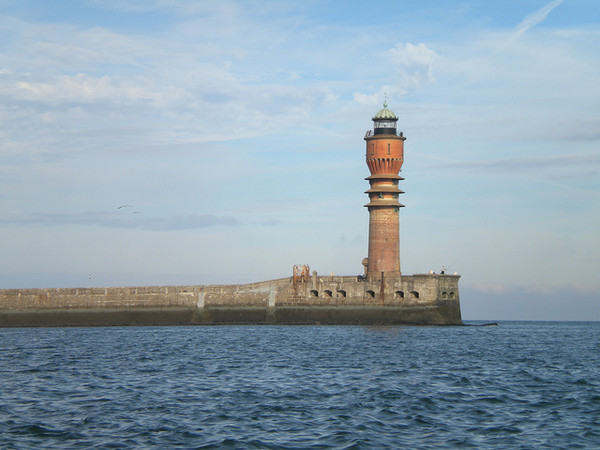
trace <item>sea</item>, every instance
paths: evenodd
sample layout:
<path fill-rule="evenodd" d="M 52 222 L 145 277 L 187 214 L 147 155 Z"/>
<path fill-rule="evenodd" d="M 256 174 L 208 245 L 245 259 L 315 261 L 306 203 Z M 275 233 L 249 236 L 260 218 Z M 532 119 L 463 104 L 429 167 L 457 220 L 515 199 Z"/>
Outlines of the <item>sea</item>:
<path fill-rule="evenodd" d="M 150 448 L 302 449 L 405 448 L 600 448 L 600 322 L 499 322 L 497 326 L 429 327 L 401 326 L 216 326 L 59 328 L 0 328 L 0 449 L 81 448 L 109 449 Z"/>

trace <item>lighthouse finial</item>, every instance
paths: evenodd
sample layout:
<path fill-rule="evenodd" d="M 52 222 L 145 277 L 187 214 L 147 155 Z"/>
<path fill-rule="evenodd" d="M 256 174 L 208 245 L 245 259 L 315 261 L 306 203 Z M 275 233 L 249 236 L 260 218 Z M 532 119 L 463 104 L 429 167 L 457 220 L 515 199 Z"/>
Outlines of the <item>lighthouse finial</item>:
<path fill-rule="evenodd" d="M 384 108 L 387 108 L 388 104 L 387 103 L 387 93 L 384 93 L 384 102 L 383 104 Z"/>

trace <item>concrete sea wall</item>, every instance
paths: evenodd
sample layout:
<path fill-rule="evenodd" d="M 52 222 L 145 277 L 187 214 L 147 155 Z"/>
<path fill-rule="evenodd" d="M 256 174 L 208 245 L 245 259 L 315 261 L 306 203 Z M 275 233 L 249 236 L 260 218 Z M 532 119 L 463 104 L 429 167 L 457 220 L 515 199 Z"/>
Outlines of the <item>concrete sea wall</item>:
<path fill-rule="evenodd" d="M 327 276 L 321 277 L 314 273 L 310 278 L 303 280 L 288 278 L 241 285 L 213 285 L 137 287 L 0 290 L 0 326 L 96 326 L 119 325 L 206 325 L 229 324 L 394 324 L 445 325 L 461 325 L 458 285 L 459 276 L 434 274 L 405 276 L 386 280 L 361 281 L 354 277 Z"/>

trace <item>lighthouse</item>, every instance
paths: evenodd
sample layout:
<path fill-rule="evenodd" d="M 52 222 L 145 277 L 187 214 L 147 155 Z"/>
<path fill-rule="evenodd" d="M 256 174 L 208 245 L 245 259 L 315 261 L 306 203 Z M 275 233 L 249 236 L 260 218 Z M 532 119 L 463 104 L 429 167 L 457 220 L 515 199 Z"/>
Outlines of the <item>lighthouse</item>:
<path fill-rule="evenodd" d="M 369 197 L 369 203 L 365 205 L 369 213 L 369 225 L 368 258 L 366 262 L 366 275 L 369 280 L 396 278 L 401 277 L 399 243 L 399 209 L 404 206 L 398 200 L 403 191 L 398 188 L 399 181 L 405 179 L 399 175 L 403 162 L 404 144 L 405 138 L 402 132 L 397 133 L 397 125 L 398 117 L 389 109 L 386 100 L 382 109 L 373 116 L 373 130 L 368 130 L 364 138 L 366 142 L 366 162 L 371 175 L 365 179 L 370 182 L 370 189 L 365 192 Z"/>

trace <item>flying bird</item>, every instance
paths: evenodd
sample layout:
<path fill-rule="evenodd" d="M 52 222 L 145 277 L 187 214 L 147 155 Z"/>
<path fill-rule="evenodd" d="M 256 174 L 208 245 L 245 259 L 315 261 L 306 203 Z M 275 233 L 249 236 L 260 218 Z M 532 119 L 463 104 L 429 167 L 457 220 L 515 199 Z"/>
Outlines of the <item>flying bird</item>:
<path fill-rule="evenodd" d="M 119 209 L 128 207 L 132 207 L 132 205 L 124 204 L 120 206 L 116 209 Z"/>

